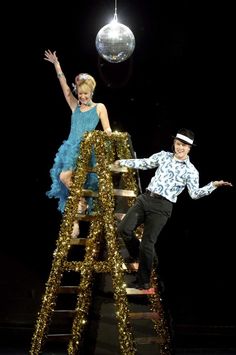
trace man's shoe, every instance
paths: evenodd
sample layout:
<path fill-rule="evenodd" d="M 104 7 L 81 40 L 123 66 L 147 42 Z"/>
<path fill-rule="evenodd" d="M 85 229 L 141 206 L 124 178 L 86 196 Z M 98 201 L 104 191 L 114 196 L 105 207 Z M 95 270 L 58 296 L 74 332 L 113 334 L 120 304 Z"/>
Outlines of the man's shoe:
<path fill-rule="evenodd" d="M 147 290 L 151 288 L 150 284 L 149 283 L 145 283 L 141 284 L 142 283 L 137 283 L 136 286 L 136 288 L 142 290 L 142 289 Z"/>
<path fill-rule="evenodd" d="M 141 283 L 137 280 L 136 280 L 132 282 L 131 282 L 129 286 L 131 288 L 135 288 L 140 290 L 144 290 L 142 289 L 147 290 L 151 288 L 151 287 L 149 283 Z"/>
<path fill-rule="evenodd" d="M 139 263 L 138 259 L 136 259 L 130 256 L 129 256 L 124 259 L 125 261 L 126 266 L 127 264 L 127 269 L 131 272 L 137 272 L 139 267 Z"/>
<path fill-rule="evenodd" d="M 130 263 L 139 263 L 139 262 L 138 258 L 134 258 L 134 257 L 129 256 L 124 258 L 125 262 L 125 263 L 129 264 Z"/>

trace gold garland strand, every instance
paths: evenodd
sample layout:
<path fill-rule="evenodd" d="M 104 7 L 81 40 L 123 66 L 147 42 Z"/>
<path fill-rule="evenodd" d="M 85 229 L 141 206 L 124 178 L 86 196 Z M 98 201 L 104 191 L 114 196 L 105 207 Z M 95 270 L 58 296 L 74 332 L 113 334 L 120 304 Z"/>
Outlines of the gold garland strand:
<path fill-rule="evenodd" d="M 156 291 L 154 294 L 150 294 L 149 297 L 151 303 L 151 307 L 150 308 L 152 312 L 155 312 L 159 314 L 158 320 L 154 320 L 154 329 L 161 340 L 160 345 L 160 355 L 169 355 L 172 353 L 171 346 L 171 339 L 169 329 L 165 315 L 164 308 L 163 310 L 162 300 L 159 291 L 159 285 L 157 276 L 155 271 L 153 269 L 151 277 L 151 284 L 155 285 L 156 289 Z"/>
<path fill-rule="evenodd" d="M 57 242 L 57 247 L 53 255 L 53 261 L 51 271 L 48 280 L 46 284 L 45 293 L 42 300 L 42 304 L 40 314 L 39 312 L 34 333 L 32 338 L 30 355 L 38 355 L 46 338 L 46 334 L 56 303 L 57 294 L 61 283 L 62 275 L 63 277 L 64 266 L 70 247 L 70 240 L 73 227 L 73 223 L 77 216 L 77 208 L 79 201 L 79 194 L 75 188 L 75 184 L 73 184 L 71 190 L 70 195 L 67 201 L 64 212 Z M 85 172 L 82 168 L 78 173 L 80 184 L 77 185 L 80 191 L 82 190 L 83 182 L 85 179 Z M 84 155 L 84 164 L 88 163 L 90 155 Z"/>
<path fill-rule="evenodd" d="M 96 151 L 96 155 L 102 158 L 101 159 L 98 171 L 99 181 L 104 181 L 104 187 L 107 186 L 107 189 L 103 191 L 99 189 L 99 196 L 103 207 L 104 205 L 105 229 L 108 251 L 108 261 L 112 278 L 116 311 L 116 317 L 118 322 L 119 340 L 121 354 L 128 355 L 132 355 L 136 353 L 136 349 L 130 323 L 129 316 L 128 303 L 124 280 L 124 272 L 122 268 L 123 259 L 120 254 L 115 222 L 114 213 L 115 203 L 113 194 L 108 193 L 113 189 L 112 177 L 107 165 L 106 164 L 106 160 L 102 153 L 104 150 L 102 145 L 103 141 L 101 139 L 101 151 Z"/>
<path fill-rule="evenodd" d="M 121 353 L 125 355 L 134 355 L 136 351 L 134 342 L 133 335 L 128 317 L 128 304 L 124 281 L 124 276 L 122 270 L 122 258 L 119 252 L 119 245 L 117 240 L 116 229 L 114 214 L 114 205 L 113 186 L 111 174 L 109 168 L 109 164 L 113 162 L 115 158 L 114 140 L 109 141 L 106 135 L 98 131 L 96 131 L 91 134 L 85 135 L 84 141 L 86 146 L 81 146 L 81 153 L 86 150 L 91 151 L 92 146 L 94 148 L 97 161 L 96 172 L 98 176 L 99 186 L 98 197 L 100 209 L 99 212 L 103 217 L 103 223 L 108 252 L 108 261 L 106 265 L 112 277 L 115 299 L 116 311 L 116 315 L 118 323 L 119 339 L 120 343 Z M 80 285 L 80 292 L 76 309 L 76 316 L 73 323 L 72 330 L 72 338 L 69 343 L 68 354 L 75 354 L 79 347 L 83 332 L 88 319 L 89 303 L 86 299 L 87 296 L 91 297 L 90 291 L 91 287 L 89 283 L 91 275 L 91 270 L 100 271 L 98 265 L 102 267 L 103 263 L 96 262 L 92 253 L 87 252 L 85 256 L 84 266 L 83 281 Z M 98 222 L 95 233 L 101 233 L 101 226 Z M 89 249 L 96 250 L 96 246 L 92 244 Z M 78 178 L 76 170 L 75 175 L 75 180 Z M 79 165 L 83 163 L 83 155 Z M 109 155 L 107 151 L 109 148 Z M 117 137 L 120 139 L 120 135 Z"/>

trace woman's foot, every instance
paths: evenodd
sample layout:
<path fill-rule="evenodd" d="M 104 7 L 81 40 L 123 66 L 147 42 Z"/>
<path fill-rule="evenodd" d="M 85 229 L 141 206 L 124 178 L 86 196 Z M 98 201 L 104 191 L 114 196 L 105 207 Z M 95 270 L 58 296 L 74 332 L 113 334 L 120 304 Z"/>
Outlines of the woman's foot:
<path fill-rule="evenodd" d="M 77 238 L 79 235 L 80 231 L 79 226 L 79 224 L 76 220 L 73 225 L 73 230 L 71 236 L 73 238 Z"/>
<path fill-rule="evenodd" d="M 85 214 L 88 208 L 88 205 L 85 199 L 84 198 L 80 198 L 78 206 L 78 213 L 81 214 Z"/>

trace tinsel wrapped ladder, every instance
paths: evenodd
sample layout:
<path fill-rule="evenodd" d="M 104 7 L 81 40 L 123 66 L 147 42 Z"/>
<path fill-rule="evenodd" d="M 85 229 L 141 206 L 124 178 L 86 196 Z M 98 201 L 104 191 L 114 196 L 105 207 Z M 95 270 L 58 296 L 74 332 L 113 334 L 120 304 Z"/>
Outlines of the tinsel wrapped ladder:
<path fill-rule="evenodd" d="M 161 346 L 162 353 L 168 354 L 169 344 L 169 338 L 163 315 L 161 303 L 157 291 L 149 296 L 151 300 L 151 311 L 146 314 L 129 312 L 129 294 L 141 294 L 138 290 L 134 291 L 126 288 L 125 275 L 128 271 L 124 264 L 123 258 L 120 252 L 120 242 L 117 235 L 117 219 L 122 217 L 122 213 L 116 213 L 115 196 L 126 197 L 128 206 L 132 205 L 138 190 L 135 172 L 125 168 L 113 168 L 112 163 L 117 159 L 127 159 L 132 158 L 128 133 L 113 133 L 109 138 L 104 132 L 95 131 L 86 134 L 81 144 L 81 153 L 73 179 L 73 183 L 63 216 L 56 248 L 54 252 L 52 266 L 46 286 L 40 310 L 32 339 L 30 354 L 35 355 L 42 353 L 42 348 L 48 339 L 68 340 L 67 353 L 73 355 L 78 354 L 82 343 L 86 326 L 89 321 L 89 311 L 91 303 L 94 277 L 95 273 L 106 273 L 111 274 L 118 331 L 120 354 L 125 355 L 132 355 L 137 354 L 137 344 L 141 342 L 141 344 L 158 342 Z M 130 319 L 150 319 L 154 324 L 154 329 L 158 332 L 157 336 L 148 339 L 135 339 Z M 71 333 L 53 333 L 49 331 L 54 317 L 59 314 L 72 318 Z M 96 199 L 95 213 L 90 215 L 78 215 L 77 208 L 81 196 L 86 196 Z M 89 230 L 86 238 L 70 239 L 73 227 L 73 221 L 77 218 L 80 222 L 84 221 L 89 223 Z M 70 310 L 58 309 L 58 298 L 60 294 L 67 295 L 76 295 L 75 308 Z M 88 173 L 96 173 L 98 177 L 98 192 L 84 190 L 84 184 Z M 72 272 L 79 274 L 77 285 L 66 285 L 63 278 Z M 70 260 L 73 246 L 80 246 L 83 250 L 81 260 Z M 121 173 L 122 190 L 114 185 L 113 174 Z M 96 157 L 96 167 L 92 169 L 89 165 L 92 150 Z M 106 244 L 107 256 L 105 260 L 99 259 L 104 243 Z"/>

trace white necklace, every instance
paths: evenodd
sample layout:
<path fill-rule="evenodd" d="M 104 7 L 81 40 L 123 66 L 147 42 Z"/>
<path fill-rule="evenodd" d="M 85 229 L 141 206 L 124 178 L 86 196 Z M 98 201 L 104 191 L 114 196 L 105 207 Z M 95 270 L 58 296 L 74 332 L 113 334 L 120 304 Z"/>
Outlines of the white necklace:
<path fill-rule="evenodd" d="M 80 104 L 80 105 L 84 105 L 89 107 L 92 106 L 93 102 L 92 101 L 86 102 L 88 103 L 84 103 L 80 101 L 79 100 Z"/>

